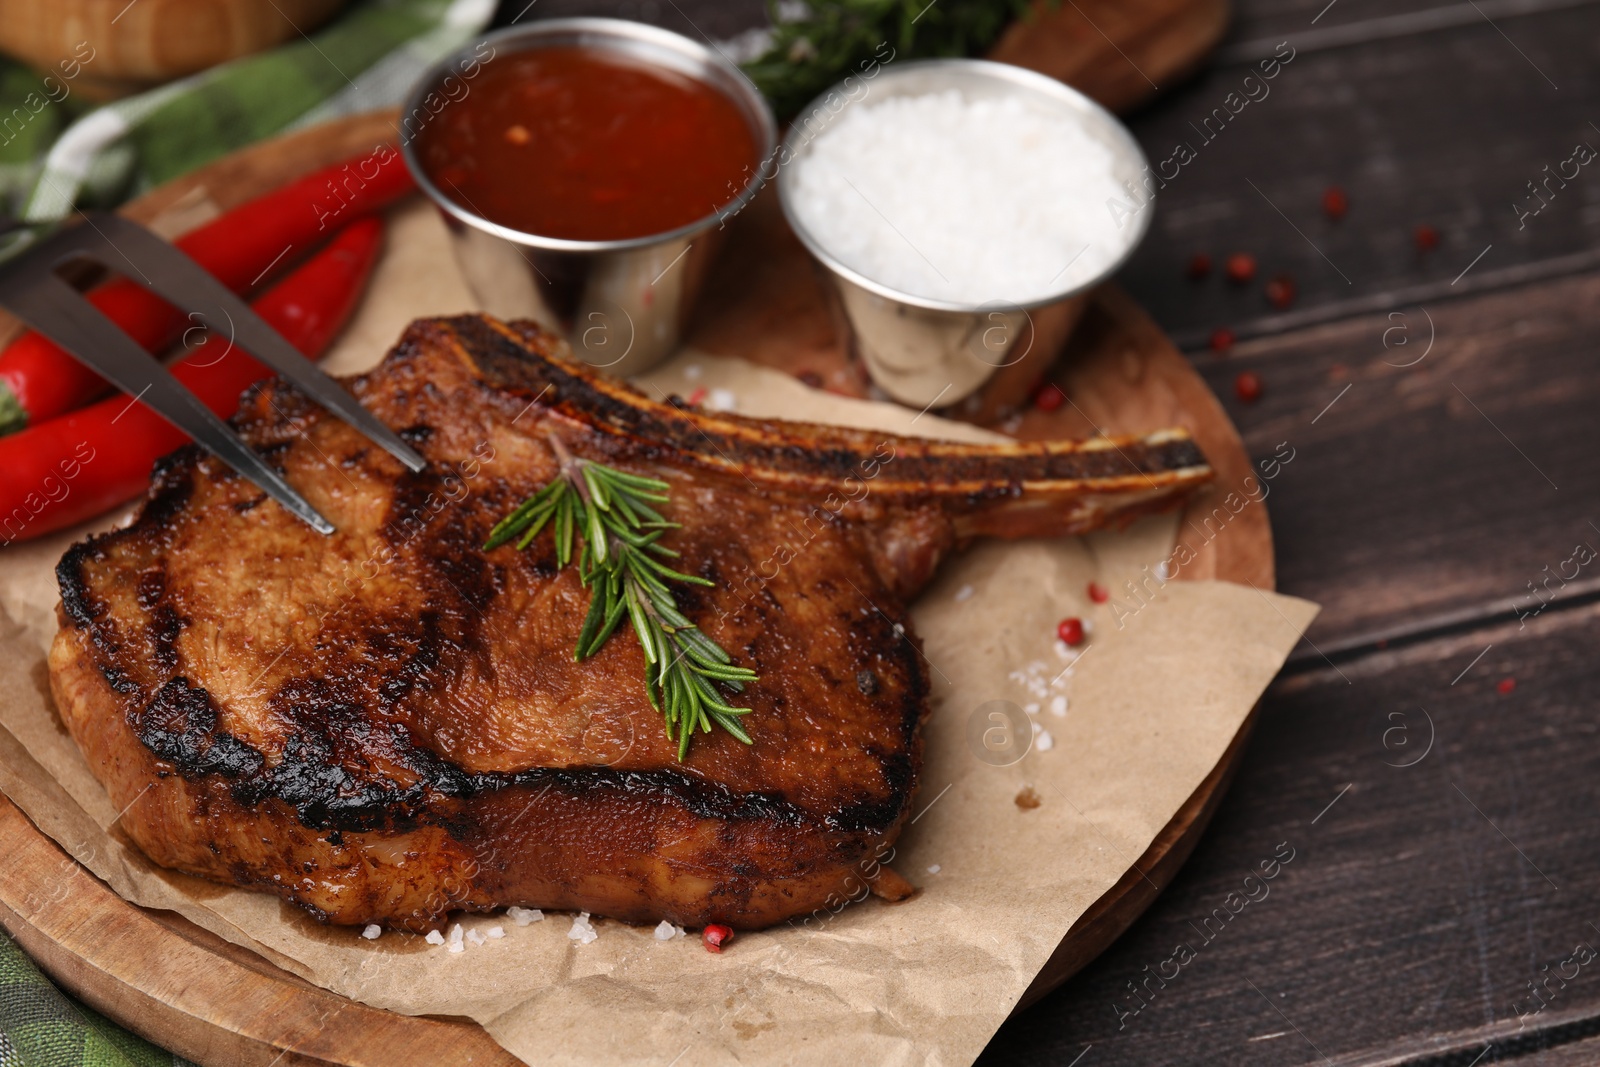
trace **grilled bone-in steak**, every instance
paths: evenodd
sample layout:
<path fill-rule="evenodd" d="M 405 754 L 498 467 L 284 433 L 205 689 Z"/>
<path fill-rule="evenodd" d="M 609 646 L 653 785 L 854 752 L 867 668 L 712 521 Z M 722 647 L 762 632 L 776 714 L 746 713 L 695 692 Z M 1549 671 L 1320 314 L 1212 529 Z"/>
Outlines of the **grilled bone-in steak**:
<path fill-rule="evenodd" d="M 708 413 L 649 399 L 570 360 L 561 343 L 534 326 L 468 317 L 416 322 L 378 369 L 347 383 L 357 397 L 423 451 L 430 467 L 416 475 L 280 382 L 248 394 L 235 424 L 339 530 L 317 535 L 214 459 L 190 446 L 159 463 L 148 501 L 132 526 L 74 545 L 59 563 L 61 628 L 50 656 L 52 686 L 66 723 L 122 814 L 120 826 L 157 864 L 282 895 L 329 922 L 427 928 L 449 912 L 512 905 L 581 909 L 626 920 L 759 927 L 819 908 L 871 876 L 906 819 L 917 783 L 930 684 L 904 607 L 949 551 L 976 535 L 1069 534 L 1170 503 L 1211 475 L 1196 445 L 1181 431 L 1119 441 L 971 446 Z M 626 623 L 591 660 L 571 657 L 589 598 L 572 566 L 559 570 L 548 534 L 527 550 L 481 548 L 494 522 L 556 474 L 552 434 L 574 454 L 670 482 L 676 566 L 715 581 L 715 588 L 679 587 L 684 612 L 760 679 L 742 694 L 751 746 L 720 731 L 698 734 L 682 764 L 644 690 L 642 653 Z"/>

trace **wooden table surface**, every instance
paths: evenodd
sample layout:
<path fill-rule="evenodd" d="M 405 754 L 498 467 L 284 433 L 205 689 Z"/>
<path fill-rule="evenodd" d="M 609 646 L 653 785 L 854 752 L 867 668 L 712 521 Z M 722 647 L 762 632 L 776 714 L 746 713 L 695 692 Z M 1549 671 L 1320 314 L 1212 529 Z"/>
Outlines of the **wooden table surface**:
<path fill-rule="evenodd" d="M 1600 748 L 1594 707 L 1600 698 L 1600 459 L 1600 160 L 1550 192 L 1538 215 L 1527 184 L 1557 170 L 1581 142 L 1600 150 L 1600 3 L 1549 0 L 1238 0 L 1233 28 L 1211 67 L 1130 119 L 1151 160 L 1166 159 L 1181 139 L 1197 152 L 1162 193 L 1154 229 L 1121 279 L 1199 364 L 1259 458 L 1287 443 L 1295 453 L 1270 495 L 1281 590 L 1320 601 L 1325 610 L 1267 697 L 1246 761 L 1212 828 L 1172 887 L 1100 961 L 1002 1029 L 980 1063 L 1098 1067 L 1116 1064 L 1575 1064 L 1600 1062 Z M 758 0 L 545 0 L 546 14 L 602 11 L 725 36 L 762 18 Z M 1212 141 L 1194 130 L 1283 41 L 1295 57 Z M 1269 891 L 1225 923 L 1204 921 L 1285 841 L 1296 856 Z M 1262 272 L 1247 289 L 1184 276 L 1191 255 L 1254 254 Z M 1299 293 L 1287 311 L 1266 302 L 1261 282 L 1283 271 Z M 1244 369 L 1260 374 L 1265 395 L 1252 406 L 1234 400 L 1233 378 Z M 1323 216 L 1320 195 L 1332 183 L 1347 191 L 1350 212 L 1338 223 Z M 1231 327 L 1240 341 L 1224 358 L 1206 350 L 1214 328 Z M 1419 223 L 1437 229 L 1438 247 L 1421 253 L 1413 241 Z M 1180 942 L 1194 949 L 1182 966 L 1167 962 Z"/>

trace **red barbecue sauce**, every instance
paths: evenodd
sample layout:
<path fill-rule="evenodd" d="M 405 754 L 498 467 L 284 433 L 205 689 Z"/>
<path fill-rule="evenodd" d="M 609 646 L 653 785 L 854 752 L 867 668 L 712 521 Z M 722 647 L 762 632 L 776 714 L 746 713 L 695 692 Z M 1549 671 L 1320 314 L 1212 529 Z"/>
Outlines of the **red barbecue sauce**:
<path fill-rule="evenodd" d="M 668 232 L 706 216 L 734 199 L 758 164 L 756 136 L 734 101 L 713 86 L 674 71 L 640 62 L 617 51 L 573 46 L 546 48 L 504 55 L 485 65 L 465 96 L 451 103 L 418 134 L 419 154 L 425 171 L 442 193 L 486 219 L 533 235 L 574 240 L 616 240 Z"/>

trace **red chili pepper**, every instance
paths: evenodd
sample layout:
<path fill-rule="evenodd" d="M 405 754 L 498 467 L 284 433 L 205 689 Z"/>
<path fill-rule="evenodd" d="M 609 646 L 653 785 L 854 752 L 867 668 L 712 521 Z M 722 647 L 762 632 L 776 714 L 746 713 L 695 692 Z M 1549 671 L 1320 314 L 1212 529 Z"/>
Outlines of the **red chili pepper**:
<path fill-rule="evenodd" d="M 1106 603 L 1109 599 L 1109 591 L 1104 587 L 1095 582 L 1091 581 L 1088 585 L 1087 590 L 1091 601 L 1097 604 L 1101 604 Z"/>
<path fill-rule="evenodd" d="M 1512 692 L 1515 688 L 1517 683 L 1514 677 L 1507 677 L 1498 682 L 1496 688 L 1501 695 L 1506 695 Z"/>
<path fill-rule="evenodd" d="M 152 462 L 189 440 L 186 435 L 144 405 L 120 394 L 0 440 L 0 544 L 31 538 L 80 522 L 137 495 L 148 483 Z M 300 352 L 314 359 L 327 347 L 355 309 L 381 246 L 383 223 L 368 216 L 346 226 L 331 243 L 252 303 L 258 314 Z M 229 347 L 219 357 L 214 349 L 224 342 L 211 338 L 170 367 L 175 377 L 220 417 L 229 418 L 237 409 L 242 391 L 271 372 L 240 349 Z"/>
<path fill-rule="evenodd" d="M 1246 403 L 1254 403 L 1262 396 L 1263 387 L 1262 381 L 1257 373 L 1245 371 L 1236 376 L 1235 383 L 1235 392 L 1239 399 Z"/>
<path fill-rule="evenodd" d="M 1034 404 L 1040 410 L 1048 413 L 1059 409 L 1066 399 L 1065 393 L 1054 383 L 1046 382 L 1034 393 Z"/>
<path fill-rule="evenodd" d="M 1075 617 L 1069 617 L 1061 621 L 1058 625 L 1057 635 L 1060 640 L 1070 646 L 1075 646 L 1081 643 L 1084 637 L 1084 629 L 1082 621 Z"/>
<path fill-rule="evenodd" d="M 1431 251 L 1438 246 L 1440 238 L 1437 229 L 1427 224 L 1420 224 L 1415 227 L 1413 236 L 1416 247 L 1421 252 Z"/>
<path fill-rule="evenodd" d="M 285 267 L 322 240 L 337 223 L 382 207 L 414 189 L 414 182 L 398 151 L 385 144 L 373 152 L 324 169 L 235 208 L 175 241 L 176 245 L 232 290 L 243 294 L 261 282 L 273 267 Z M 0 353 L 0 434 L 10 433 L 78 408 L 109 388 L 99 377 L 45 337 L 30 330 Z M 191 321 L 180 311 L 131 280 L 117 279 L 93 289 L 88 299 L 148 351 L 159 352 L 175 342 Z"/>
<path fill-rule="evenodd" d="M 1215 352 L 1220 354 L 1226 352 L 1232 348 L 1236 340 L 1234 332 L 1230 329 L 1225 327 L 1219 327 L 1213 331 L 1210 337 L 1209 346 Z"/>
<path fill-rule="evenodd" d="M 724 946 L 734 938 L 734 932 L 729 926 L 722 924 L 709 924 L 703 929 L 702 936 L 703 943 L 708 952 L 721 953 Z"/>

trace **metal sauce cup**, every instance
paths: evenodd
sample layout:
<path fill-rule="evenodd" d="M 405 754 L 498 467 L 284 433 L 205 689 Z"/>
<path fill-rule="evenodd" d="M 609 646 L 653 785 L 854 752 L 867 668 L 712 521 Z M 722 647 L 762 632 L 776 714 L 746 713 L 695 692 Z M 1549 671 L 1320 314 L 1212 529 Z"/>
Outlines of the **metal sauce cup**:
<path fill-rule="evenodd" d="M 1145 236 L 1152 212 L 1151 194 L 1144 192 L 1123 236 L 1126 245 L 1102 271 L 1046 295 L 1016 304 L 1004 296 L 969 304 L 908 294 L 869 278 L 842 261 L 809 232 L 795 206 L 796 180 L 818 136 L 849 109 L 896 97 L 918 96 L 956 89 L 970 101 L 1021 95 L 1084 127 L 1113 152 L 1115 179 L 1133 189 L 1143 185 L 1146 162 L 1141 148 L 1120 121 L 1084 95 L 1054 79 L 1011 65 L 970 59 L 937 59 L 898 63 L 878 70 L 877 76 L 846 79 L 809 106 L 792 125 L 780 153 L 778 191 L 784 214 L 792 229 L 830 276 L 853 351 L 864 363 L 875 384 L 899 402 L 920 407 L 947 406 L 970 396 L 1004 368 L 1018 367 L 1029 354 L 1051 359 L 1065 342 L 1092 289 L 1122 265 Z M 1034 372 L 1011 376 L 1020 382 L 1038 376 Z M 1029 166 L 1026 156 L 1017 156 L 1018 168 Z"/>
<path fill-rule="evenodd" d="M 567 335 L 577 356 L 622 377 L 643 373 L 673 351 L 721 237 L 722 224 L 745 206 L 758 191 L 776 142 L 776 121 L 764 98 L 739 69 L 710 49 L 676 33 L 636 22 L 599 18 L 567 18 L 542 21 L 495 32 L 443 59 L 420 78 L 406 101 L 401 119 L 401 153 L 419 185 L 443 213 L 463 276 L 484 310 L 501 318 L 532 318 Z M 588 241 L 561 239 L 522 232 L 486 219 L 440 190 L 422 167 L 416 151 L 416 134 L 431 117 L 472 92 L 471 77 L 494 59 L 540 48 L 572 46 L 612 50 L 641 62 L 696 79 L 724 93 L 741 110 L 753 133 L 758 152 L 736 197 L 720 209 L 673 231 L 620 240 Z"/>

